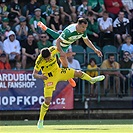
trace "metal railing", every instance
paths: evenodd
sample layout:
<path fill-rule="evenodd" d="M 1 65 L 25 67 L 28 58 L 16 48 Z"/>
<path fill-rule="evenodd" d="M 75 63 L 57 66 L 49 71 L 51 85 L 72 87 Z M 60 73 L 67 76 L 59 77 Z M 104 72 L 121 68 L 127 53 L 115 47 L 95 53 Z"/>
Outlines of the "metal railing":
<path fill-rule="evenodd" d="M 87 81 L 79 79 L 78 82 L 78 84 L 76 88 L 75 89 L 75 96 L 80 96 L 83 102 L 86 100 L 84 99 L 91 97 L 89 96 L 90 92 L 90 83 Z M 128 77 L 126 82 L 124 82 L 124 80 L 120 77 L 119 76 L 120 84 L 118 89 L 119 91 L 120 96 L 121 94 L 121 89 L 123 86 L 123 95 L 125 94 L 125 90 L 127 89 L 128 96 L 131 96 L 131 90 L 133 86 L 132 87 L 133 83 L 133 73 L 129 79 Z M 96 97 L 98 102 L 100 102 L 102 95 L 104 98 L 105 94 L 104 85 L 105 81 L 100 81 L 102 82 L 97 82 L 97 97 Z M 116 96 L 116 86 L 115 79 L 111 80 L 109 78 L 108 88 L 106 89 L 108 89 L 112 92 L 109 92 L 109 96 L 105 96 L 108 97 L 112 97 Z M 101 69 L 93 70 L 83 69 L 84 72 L 89 71 L 98 71 L 98 73 L 99 75 L 103 73 L 101 72 L 110 71 L 117 71 L 121 72 L 122 71 L 126 71 L 133 72 L 133 69 Z M 126 87 L 125 85 L 126 83 L 127 85 Z M 126 88 L 127 86 L 128 88 Z"/>

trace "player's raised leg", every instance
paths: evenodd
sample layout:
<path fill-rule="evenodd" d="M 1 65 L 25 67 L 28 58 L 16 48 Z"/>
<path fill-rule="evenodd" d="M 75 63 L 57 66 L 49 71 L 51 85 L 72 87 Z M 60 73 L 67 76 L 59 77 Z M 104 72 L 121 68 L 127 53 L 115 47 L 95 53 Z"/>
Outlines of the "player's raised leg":
<path fill-rule="evenodd" d="M 57 32 L 56 32 L 53 30 L 49 28 L 40 21 L 36 24 L 40 27 L 40 28 L 53 37 L 53 39 L 57 39 L 58 38 L 60 34 Z"/>
<path fill-rule="evenodd" d="M 89 81 L 92 85 L 93 84 L 99 81 L 101 81 L 105 79 L 105 76 L 103 75 L 98 76 L 94 77 L 92 77 L 85 73 L 84 72 L 75 70 L 75 72 L 74 76 L 77 77 L 81 78 L 81 79 Z"/>
<path fill-rule="evenodd" d="M 65 57 L 61 57 L 59 58 L 61 63 L 64 68 L 68 68 L 68 63 L 66 55 Z M 69 84 L 73 87 L 77 86 L 76 85 L 76 83 L 72 78 L 68 80 Z"/>

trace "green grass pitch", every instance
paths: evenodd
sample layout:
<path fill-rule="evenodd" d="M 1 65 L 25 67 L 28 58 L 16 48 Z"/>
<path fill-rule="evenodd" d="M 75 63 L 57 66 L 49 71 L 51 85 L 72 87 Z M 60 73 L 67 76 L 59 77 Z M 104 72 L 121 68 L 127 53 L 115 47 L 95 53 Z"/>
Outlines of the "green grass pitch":
<path fill-rule="evenodd" d="M 44 128 L 42 129 L 37 129 L 36 123 L 38 122 L 36 121 L 0 121 L 0 133 L 133 133 L 133 120 L 46 120 L 44 123 Z"/>

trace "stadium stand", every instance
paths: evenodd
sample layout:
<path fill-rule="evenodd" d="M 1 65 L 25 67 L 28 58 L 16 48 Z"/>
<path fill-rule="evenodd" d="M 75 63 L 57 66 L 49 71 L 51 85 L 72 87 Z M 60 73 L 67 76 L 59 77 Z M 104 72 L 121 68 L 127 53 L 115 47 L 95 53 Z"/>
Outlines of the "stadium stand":
<path fill-rule="evenodd" d="M 74 57 L 76 59 L 80 62 L 81 67 L 84 67 L 82 66 L 86 65 L 86 52 L 84 48 L 82 46 L 78 45 L 72 45 L 72 51 L 77 53 L 76 54 Z"/>
<path fill-rule="evenodd" d="M 86 49 L 87 57 L 87 62 L 89 63 L 90 58 L 93 58 L 91 57 L 95 58 L 96 62 L 97 65 L 100 66 L 102 62 L 102 57 L 98 57 L 97 55 L 91 48 L 87 47 Z M 96 48 L 100 50 L 102 49 L 100 47 L 96 45 Z"/>
<path fill-rule="evenodd" d="M 116 61 L 119 61 L 118 49 L 114 46 L 112 45 L 107 45 L 103 47 L 102 50 L 104 58 L 104 60 L 108 58 L 108 54 L 113 53 L 114 53 Z"/>

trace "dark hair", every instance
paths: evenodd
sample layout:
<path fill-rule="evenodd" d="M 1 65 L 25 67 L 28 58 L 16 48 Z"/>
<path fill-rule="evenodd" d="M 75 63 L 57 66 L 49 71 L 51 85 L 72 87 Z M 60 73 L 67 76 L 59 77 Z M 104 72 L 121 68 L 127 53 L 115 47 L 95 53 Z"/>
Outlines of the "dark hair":
<path fill-rule="evenodd" d="M 109 12 L 108 11 L 104 11 L 103 14 L 106 13 L 104 14 L 109 14 Z"/>
<path fill-rule="evenodd" d="M 128 34 L 125 38 L 125 40 L 128 38 L 132 39 L 132 37 Z"/>
<path fill-rule="evenodd" d="M 51 53 L 50 52 L 48 48 L 44 48 L 41 50 L 41 54 L 43 58 L 45 58 L 49 57 Z"/>
<path fill-rule="evenodd" d="M 81 23 L 87 24 L 88 23 L 86 19 L 87 18 L 79 18 L 78 20 L 78 24 L 83 24 Z"/>
<path fill-rule="evenodd" d="M 108 55 L 108 60 L 111 56 L 115 56 L 113 55 L 115 54 L 111 53 L 109 54 Z"/>
<path fill-rule="evenodd" d="M 90 58 L 89 63 L 90 65 L 93 60 L 96 65 L 96 61 L 95 58 Z"/>
<path fill-rule="evenodd" d="M 91 11 L 89 11 L 88 14 L 88 16 L 93 16 L 95 14 Z"/>
<path fill-rule="evenodd" d="M 123 54 L 127 53 L 130 54 L 130 52 L 128 51 L 124 51 Z"/>

